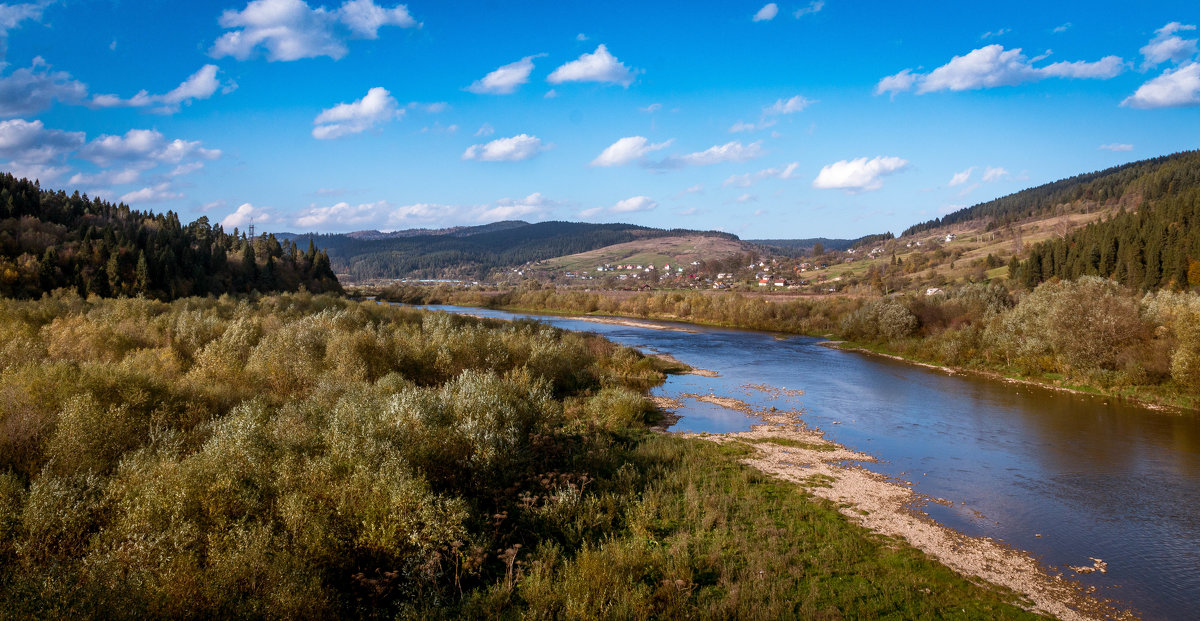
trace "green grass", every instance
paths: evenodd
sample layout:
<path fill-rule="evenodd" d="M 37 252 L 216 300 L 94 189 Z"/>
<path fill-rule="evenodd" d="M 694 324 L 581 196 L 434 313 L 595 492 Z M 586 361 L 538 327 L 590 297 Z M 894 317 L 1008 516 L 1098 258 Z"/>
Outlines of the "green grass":
<path fill-rule="evenodd" d="M 757 438 L 742 438 L 742 440 L 755 444 L 767 443 L 787 447 L 826 452 L 833 451 L 837 448 L 833 444 L 804 442 L 789 438 L 776 436 L 768 436 Z"/>
<path fill-rule="evenodd" d="M 852 524 L 829 503 L 810 496 L 799 487 L 769 478 L 737 462 L 750 449 L 744 445 L 717 445 L 701 440 L 647 434 L 630 448 L 626 458 L 637 474 L 625 476 L 626 485 L 605 492 L 611 502 L 628 503 L 620 529 L 571 551 L 555 543 L 542 543 L 523 556 L 519 579 L 475 594 L 460 606 L 436 611 L 443 616 L 549 618 L 744 618 L 748 619 L 817 618 L 976 618 L 997 619 L 1038 618 L 1013 606 L 1014 594 L 977 586 L 900 541 L 878 537 Z"/>

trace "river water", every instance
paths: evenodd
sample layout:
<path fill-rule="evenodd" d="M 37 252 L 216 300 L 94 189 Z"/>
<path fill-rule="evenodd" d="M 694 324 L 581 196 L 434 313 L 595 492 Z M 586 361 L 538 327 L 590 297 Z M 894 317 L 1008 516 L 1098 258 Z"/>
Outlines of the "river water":
<path fill-rule="evenodd" d="M 915 492 L 952 503 L 928 503 L 920 509 L 939 522 L 972 536 L 987 536 L 1033 554 L 1052 572 L 1062 572 L 1149 619 L 1200 619 L 1200 417 L 1160 412 L 1096 397 L 1069 394 L 979 378 L 956 376 L 882 358 L 836 350 L 818 345 L 820 339 L 662 323 L 685 331 L 614 325 L 564 317 L 525 315 L 483 309 L 431 306 L 435 309 L 501 318 L 532 317 L 561 328 L 599 333 L 614 341 L 653 353 L 667 353 L 692 366 L 717 372 L 720 377 L 673 376 L 653 393 L 684 401 L 675 430 L 717 433 L 744 430 L 759 422 L 740 413 L 679 395 L 712 394 L 740 399 L 756 407 L 803 410 L 803 420 L 835 442 L 878 458 L 868 469 L 912 482 Z M 1108 572 L 1077 575 L 1067 566 L 1092 566 L 1091 557 L 1108 562 Z M 761 391 L 763 385 L 802 393 Z"/>

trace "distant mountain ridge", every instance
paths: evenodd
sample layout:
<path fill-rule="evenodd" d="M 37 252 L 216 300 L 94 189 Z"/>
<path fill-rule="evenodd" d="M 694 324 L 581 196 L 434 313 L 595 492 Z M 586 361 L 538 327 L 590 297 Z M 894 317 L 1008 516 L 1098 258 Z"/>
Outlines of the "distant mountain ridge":
<path fill-rule="evenodd" d="M 474 227 L 459 227 L 429 231 L 419 229 L 379 235 L 329 234 L 295 234 L 294 241 L 302 244 L 311 239 L 329 253 L 334 270 L 357 280 L 404 277 L 482 279 L 498 270 L 511 269 L 535 262 L 641 239 L 685 235 L 709 236 L 737 240 L 736 235 L 714 231 L 666 230 L 627 224 L 598 224 L 556 221 L 529 223 L 518 221 L 505 221 Z"/>

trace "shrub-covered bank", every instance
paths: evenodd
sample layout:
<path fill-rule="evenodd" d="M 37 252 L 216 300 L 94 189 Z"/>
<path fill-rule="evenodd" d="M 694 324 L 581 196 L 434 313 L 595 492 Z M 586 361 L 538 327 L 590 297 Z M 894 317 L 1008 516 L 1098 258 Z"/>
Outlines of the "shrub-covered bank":
<path fill-rule="evenodd" d="M 621 296 L 575 290 L 519 289 L 497 294 L 446 288 L 398 287 L 377 292 L 387 299 L 415 303 L 449 303 L 536 311 L 607 314 L 819 336 L 854 342 L 855 346 L 935 365 L 977 370 L 1014 378 L 1130 398 L 1147 403 L 1197 409 L 1200 400 L 1200 293 L 1161 290 L 1143 295 L 1102 277 L 1087 276 L 1071 281 L 1050 280 L 1029 291 L 1012 291 L 998 284 L 972 284 L 930 295 L 912 294 L 870 298 L 839 296 L 777 300 L 734 293 L 650 292 Z"/>
<path fill-rule="evenodd" d="M 641 392 L 662 379 L 654 361 L 597 337 L 564 332 L 531 322 L 494 322 L 300 294 L 245 299 L 85 300 L 67 293 L 37 301 L 0 300 L 0 615 L 8 618 L 117 617 L 639 617 L 940 616 L 964 610 L 977 616 L 1023 616 L 1001 595 L 971 584 L 904 545 L 877 540 L 791 486 L 769 480 L 739 465 L 732 450 L 644 431 L 653 412 Z"/>

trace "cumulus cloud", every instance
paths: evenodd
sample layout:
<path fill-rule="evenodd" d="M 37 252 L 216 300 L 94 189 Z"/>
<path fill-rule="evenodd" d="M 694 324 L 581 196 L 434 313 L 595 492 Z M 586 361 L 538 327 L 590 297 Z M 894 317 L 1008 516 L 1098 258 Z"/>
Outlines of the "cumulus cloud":
<path fill-rule="evenodd" d="M 479 144 L 468 147 L 461 157 L 465 160 L 473 160 L 497 162 L 502 161 L 519 161 L 531 158 L 546 149 L 538 137 L 525 134 L 520 134 L 512 137 L 496 139 L 485 144 Z"/>
<path fill-rule="evenodd" d="M 1001 167 L 995 167 L 987 166 L 983 174 L 982 179 L 985 182 L 993 182 L 998 181 L 1006 177 L 1010 174 L 1007 170 Z"/>
<path fill-rule="evenodd" d="M 240 11 L 230 9 L 223 12 L 219 20 L 220 26 L 228 31 L 216 40 L 209 53 L 216 58 L 230 56 L 242 61 L 251 57 L 260 49 L 266 49 L 268 61 L 287 61 L 324 56 L 339 59 L 347 53 L 346 38 L 375 39 L 382 26 L 414 27 L 419 25 L 409 13 L 405 4 L 383 9 L 371 0 L 351 0 L 332 10 L 323 6 L 314 8 L 303 0 L 252 0 Z"/>
<path fill-rule="evenodd" d="M 598 82 L 619 84 L 627 88 L 634 80 L 634 72 L 612 55 L 604 44 L 600 44 L 593 53 L 584 53 L 577 60 L 571 61 L 557 68 L 548 76 L 547 81 L 554 85 L 567 82 Z"/>
<path fill-rule="evenodd" d="M 57 179 L 72 171 L 67 161 L 75 158 L 88 161 L 102 169 L 91 173 L 75 173 L 69 183 L 84 185 L 121 185 L 136 182 L 143 172 L 164 166 L 174 168 L 163 174 L 163 178 L 178 177 L 198 170 L 202 160 L 210 160 L 221 156 L 220 150 L 204 149 L 199 141 L 168 140 L 159 132 L 152 130 L 131 130 L 122 136 L 104 135 L 88 143 L 85 133 L 47 129 L 40 120 L 11 119 L 0 123 L 0 159 L 7 159 L 8 163 L 0 165 L 17 175 L 46 180 Z"/>
<path fill-rule="evenodd" d="M 843 160 L 823 167 L 812 184 L 816 189 L 841 189 L 851 193 L 877 190 L 882 187 L 882 177 L 905 169 L 908 165 L 907 161 L 898 157 L 878 156 L 870 159 L 863 157 L 852 160 Z"/>
<path fill-rule="evenodd" d="M 543 55 L 524 56 L 521 60 L 500 67 L 467 87 L 468 91 L 480 94 L 511 94 L 521 85 L 527 83 L 530 74 L 534 67 L 533 59 Z"/>
<path fill-rule="evenodd" d="M 169 182 L 164 182 L 152 186 L 146 187 L 124 194 L 119 198 L 120 202 L 132 205 L 140 203 L 159 203 L 182 198 L 183 194 L 177 192 L 172 189 Z"/>
<path fill-rule="evenodd" d="M 49 108 L 55 100 L 67 103 L 78 103 L 86 98 L 88 90 L 85 84 L 73 79 L 68 73 L 51 71 L 41 57 L 36 57 L 30 67 L 17 69 L 11 73 L 0 78 L 0 116 L 7 117 L 32 115 Z"/>
<path fill-rule="evenodd" d="M 539 217 L 561 204 L 535 192 L 521 199 L 501 199 L 489 206 L 478 207 L 472 210 L 470 217 L 479 222 L 491 222 L 535 216 Z"/>
<path fill-rule="evenodd" d="M 1144 59 L 1141 69 L 1146 70 L 1168 61 L 1178 63 L 1193 57 L 1197 54 L 1197 39 L 1184 39 L 1175 33 L 1195 30 L 1197 26 L 1183 24 L 1179 22 L 1171 22 L 1156 31 L 1156 37 L 1140 49 Z"/>
<path fill-rule="evenodd" d="M 25 21 L 41 21 L 43 11 L 52 2 L 48 0 L 41 0 L 34 3 L 10 4 L 0 4 L 0 62 L 2 62 L 6 52 L 8 32 L 18 27 Z"/>
<path fill-rule="evenodd" d="M 78 156 L 101 167 L 107 168 L 116 165 L 145 169 L 152 168 L 161 164 L 178 164 L 184 160 L 199 159 L 213 160 L 221 156 L 221 150 L 202 148 L 200 141 L 168 140 L 158 131 L 133 129 L 122 135 L 103 135 L 89 142 L 79 150 Z"/>
<path fill-rule="evenodd" d="M 1106 150 L 1116 152 L 1125 152 L 1133 150 L 1133 145 L 1130 144 L 1114 143 L 1099 145 L 1098 150 Z"/>
<path fill-rule="evenodd" d="M 142 90 L 129 99 L 123 99 L 114 95 L 105 94 L 93 96 L 92 105 L 100 107 L 141 107 L 156 106 L 155 113 L 171 114 L 179 111 L 182 105 L 189 105 L 193 100 L 208 99 L 222 86 L 217 77 L 219 70 L 216 65 L 207 64 L 183 81 L 179 86 L 164 94 L 151 96 L 146 90 Z M 233 90 L 237 86 L 229 82 L 224 87 L 225 93 Z"/>
<path fill-rule="evenodd" d="M 777 3 L 772 2 L 765 5 L 755 13 L 752 19 L 755 22 L 773 20 L 777 15 L 779 10 Z"/>
<path fill-rule="evenodd" d="M 661 143 L 650 143 L 647 138 L 640 136 L 631 137 L 623 137 L 605 149 L 591 162 L 591 166 L 607 167 L 624 165 L 639 160 L 649 153 L 666 148 L 671 144 L 671 139 Z"/>
<path fill-rule="evenodd" d="M 372 226 L 386 218 L 391 205 L 386 201 L 380 201 L 355 205 L 342 201 L 333 205 L 320 207 L 313 204 L 296 214 L 293 221 L 296 226 L 309 230 L 333 230 L 345 228 L 360 228 L 368 225 Z"/>
<path fill-rule="evenodd" d="M 1161 75 L 1141 85 L 1133 94 L 1122 101 L 1121 106 L 1143 109 L 1196 106 L 1200 104 L 1200 63 L 1191 62 L 1172 70 L 1167 70 Z"/>
<path fill-rule="evenodd" d="M 968 182 L 975 168 L 973 165 L 972 167 L 954 174 L 948 184 L 948 186 L 952 187 L 964 184 L 964 183 Z"/>
<path fill-rule="evenodd" d="M 230 229 L 237 227 L 243 228 L 252 222 L 259 223 L 264 223 L 272 221 L 274 213 L 270 208 L 255 207 L 250 203 L 246 202 L 238 206 L 236 210 L 225 217 L 220 223 L 223 228 Z"/>
<path fill-rule="evenodd" d="M 339 138 L 348 135 L 360 133 L 403 115 L 404 111 L 400 109 L 397 102 L 385 88 L 374 87 L 362 98 L 350 103 L 341 103 L 320 113 L 313 121 L 314 127 L 311 133 L 314 138 L 323 140 Z"/>
<path fill-rule="evenodd" d="M 802 111 L 810 105 L 817 102 L 798 95 L 785 100 L 781 99 L 777 100 L 774 104 L 763 109 L 763 115 L 773 115 L 790 114 Z"/>
<path fill-rule="evenodd" d="M 53 180 L 65 174 L 69 170 L 63 165 L 70 154 L 84 144 L 86 138 L 84 132 L 69 132 L 45 128 L 41 120 L 27 121 L 20 118 L 0 122 L 0 157 L 9 161 L 3 166 L 14 175 L 45 180 Z"/>
<path fill-rule="evenodd" d="M 739 187 L 750 187 L 755 183 L 762 180 L 773 178 L 786 180 L 796 177 L 799 166 L 798 162 L 793 162 L 785 166 L 769 168 L 753 173 L 748 173 L 740 175 L 733 175 L 726 179 L 723 185 L 726 187 L 732 186 Z"/>
<path fill-rule="evenodd" d="M 824 0 L 812 0 L 809 4 L 793 12 L 793 16 L 797 19 L 809 14 L 814 14 L 821 11 L 824 7 L 825 3 Z"/>
<path fill-rule="evenodd" d="M 611 213 L 626 213 L 646 211 L 652 210 L 658 206 L 657 202 L 647 196 L 640 195 L 619 201 L 610 208 Z"/>
<path fill-rule="evenodd" d="M 749 132 L 758 131 L 769 128 L 777 124 L 777 121 L 773 119 L 765 119 L 757 123 L 748 123 L 740 120 L 734 123 L 729 129 L 729 133 Z"/>
<path fill-rule="evenodd" d="M 951 61 L 926 74 L 918 74 L 909 69 L 881 79 L 875 90 L 875 94 L 904 92 L 915 88 L 918 94 L 947 90 L 958 91 L 1016 85 L 1052 77 L 1084 79 L 1108 79 L 1120 74 L 1125 69 L 1125 62 L 1117 56 L 1108 56 L 1094 62 L 1058 62 L 1042 67 L 1034 67 L 1033 62 L 1024 55 L 1020 48 L 1006 50 L 1001 44 L 992 44 L 972 51 L 965 55 L 953 57 Z"/>
<path fill-rule="evenodd" d="M 716 164 L 726 162 L 736 162 L 747 161 L 759 157 L 763 154 L 762 141 L 758 141 L 745 145 L 738 141 L 733 141 L 720 145 L 716 145 L 705 150 L 678 156 L 672 156 L 651 166 L 657 168 L 676 168 L 684 166 L 699 166 Z"/>

